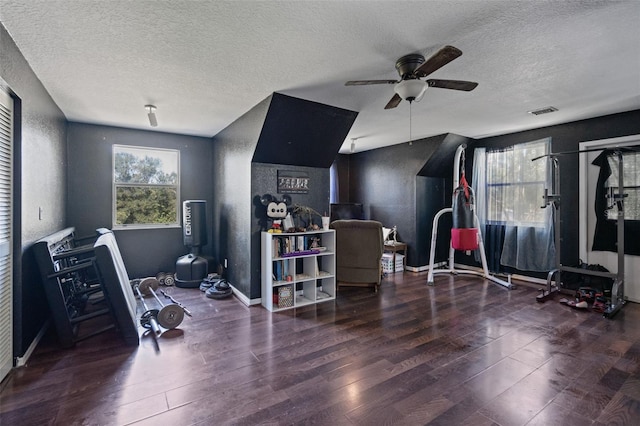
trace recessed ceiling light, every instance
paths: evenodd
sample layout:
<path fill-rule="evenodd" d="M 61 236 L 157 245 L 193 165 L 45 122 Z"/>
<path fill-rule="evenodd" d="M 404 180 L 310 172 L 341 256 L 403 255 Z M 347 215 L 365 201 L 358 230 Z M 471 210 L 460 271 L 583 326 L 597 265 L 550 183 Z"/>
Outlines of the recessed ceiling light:
<path fill-rule="evenodd" d="M 527 113 L 535 115 L 540 115 L 549 113 L 553 112 L 558 111 L 558 109 L 552 106 L 548 106 L 548 107 L 541 108 L 536 110 L 528 111 Z"/>

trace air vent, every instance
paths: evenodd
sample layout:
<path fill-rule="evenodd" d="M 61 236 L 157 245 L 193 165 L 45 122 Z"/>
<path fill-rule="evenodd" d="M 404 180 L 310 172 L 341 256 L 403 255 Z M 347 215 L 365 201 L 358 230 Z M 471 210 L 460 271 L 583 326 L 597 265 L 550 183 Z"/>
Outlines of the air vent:
<path fill-rule="evenodd" d="M 535 115 L 540 115 L 549 113 L 553 112 L 558 111 L 558 109 L 554 107 L 551 106 L 542 108 L 536 110 L 528 111 L 528 113 Z"/>

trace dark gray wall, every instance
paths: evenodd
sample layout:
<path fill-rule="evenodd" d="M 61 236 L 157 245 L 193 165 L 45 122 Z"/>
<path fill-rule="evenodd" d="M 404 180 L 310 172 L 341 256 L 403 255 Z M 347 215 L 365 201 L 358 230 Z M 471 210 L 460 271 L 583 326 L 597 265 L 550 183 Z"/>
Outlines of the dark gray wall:
<path fill-rule="evenodd" d="M 260 297 L 260 271 L 259 234 L 253 197 L 267 193 L 276 194 L 276 169 L 297 170 L 300 166 L 311 175 L 315 198 L 293 196 L 293 200 L 303 204 L 303 200 L 313 207 L 328 210 L 329 190 L 329 168 L 358 113 L 314 102 L 274 93 L 214 137 L 214 189 L 215 197 L 214 224 L 220 231 L 218 240 L 214 242 L 214 252 L 220 260 L 228 259 L 227 280 L 253 303 Z"/>
<path fill-rule="evenodd" d="M 252 168 L 252 186 L 253 202 L 251 256 L 252 275 L 251 277 L 250 298 L 254 299 L 261 296 L 261 249 L 260 234 L 265 229 L 266 209 L 259 201 L 261 195 L 270 194 L 281 201 L 284 194 L 277 194 L 277 170 L 288 170 L 308 173 L 311 190 L 306 194 L 289 194 L 293 202 L 288 211 L 292 211 L 295 204 L 311 207 L 320 214 L 329 213 L 329 187 L 330 181 L 329 168 L 318 168 L 271 164 L 253 163 Z M 313 217 L 314 223 L 321 226 L 320 218 Z"/>
<path fill-rule="evenodd" d="M 616 114 L 521 132 L 477 140 L 474 147 L 482 147 L 499 148 L 536 140 L 548 137 L 552 137 L 552 152 L 559 152 L 573 151 L 578 149 L 580 142 L 640 134 L 640 109 L 629 112 Z M 570 265 L 578 263 L 579 259 L 578 235 L 579 229 L 579 195 L 578 188 L 579 170 L 578 155 L 566 155 L 560 157 L 560 183 L 562 200 L 561 209 L 561 230 L 562 234 L 561 257 L 562 263 Z M 473 157 L 472 149 L 467 154 L 468 164 L 472 163 Z"/>
<path fill-rule="evenodd" d="M 213 214 L 213 225 L 217 232 L 213 241 L 214 255 L 222 262 L 228 258 L 226 277 L 233 286 L 249 298 L 251 291 L 251 246 L 252 224 L 251 162 L 255 149 L 271 100 L 271 96 L 261 102 L 218 134 L 213 139 L 213 156 L 210 180 L 213 180 L 214 191 Z"/>
<path fill-rule="evenodd" d="M 274 92 L 252 161 L 256 163 L 285 164 L 314 167 L 328 168 L 333 162 L 337 153 L 357 116 L 356 112 L 289 96 Z"/>
<path fill-rule="evenodd" d="M 66 195 L 66 119 L 30 67 L 3 26 L 0 23 L 0 84 L 4 83 L 15 96 L 16 102 L 15 121 L 16 129 L 15 136 L 14 227 L 14 355 L 22 357 L 49 315 L 48 307 L 33 255 L 30 248 L 33 242 L 63 227 L 66 221 L 65 201 Z M 42 207 L 42 216 L 38 215 Z"/>
<path fill-rule="evenodd" d="M 418 212 L 421 216 L 425 211 L 438 210 L 442 207 L 440 197 L 433 204 L 424 197 L 433 191 L 425 185 L 435 185 L 441 181 L 420 179 L 420 194 L 418 194 L 418 175 L 427 161 L 446 139 L 447 134 L 414 141 L 411 145 L 404 143 L 351 155 L 349 163 L 350 184 L 349 202 L 363 203 L 366 218 L 381 221 L 385 227 L 398 226 L 398 239 L 408 244 L 407 266 L 420 266 L 418 253 L 424 252 L 424 244 L 430 240 L 430 233 L 426 235 L 418 235 L 424 231 L 418 222 Z"/>
<path fill-rule="evenodd" d="M 92 235 L 98 227 L 112 228 L 112 145 L 118 144 L 156 148 L 176 149 L 180 151 L 180 200 L 196 199 L 207 201 L 207 229 L 210 242 L 200 250 L 203 255 L 211 255 L 216 231 L 212 224 L 213 184 L 211 177 L 212 141 L 208 138 L 76 123 L 68 123 L 68 174 L 67 225 L 75 227 L 78 235 Z M 114 231 L 130 278 L 152 276 L 161 271 L 174 272 L 177 258 L 187 253 L 189 248 L 184 247 L 181 228 L 135 230 L 131 229 Z"/>
<path fill-rule="evenodd" d="M 462 142 L 467 143 L 466 160 L 467 177 L 470 182 L 474 147 L 500 148 L 548 137 L 552 137 L 552 151 L 557 152 L 577 150 L 580 142 L 640 134 L 640 110 L 639 110 L 478 140 L 473 140 L 449 134 L 443 141 L 441 136 L 414 142 L 413 146 L 402 144 L 351 155 L 348 160 L 339 161 L 340 174 L 349 176 L 349 199 L 340 201 L 359 202 L 364 204 L 366 217 L 382 221 L 387 226 L 397 225 L 400 238 L 409 244 L 408 266 L 425 266 L 428 262 L 432 216 L 443 202 L 445 208 L 451 205 L 452 148 Z M 579 194 L 577 190 L 578 172 L 578 155 L 560 157 L 562 200 L 561 218 L 562 222 L 562 238 L 561 257 L 564 264 L 574 264 L 578 262 L 578 204 Z M 450 226 L 445 216 L 438 232 L 438 246 L 445 246 L 445 251 L 439 249 L 436 260 L 444 260 L 447 256 L 446 248 Z M 471 258 L 461 253 L 456 253 L 456 260 L 469 264 L 477 264 Z M 444 166 L 430 168 L 431 160 L 442 157 L 441 149 L 448 152 L 445 159 L 433 162 Z M 446 172 L 447 176 L 440 178 L 432 176 Z M 444 184 L 444 202 L 439 187 Z M 414 185 L 410 177 L 418 174 Z M 441 243 L 440 236 L 447 240 Z M 438 149 L 438 155 L 431 156 Z M 426 166 L 420 171 L 421 164 Z"/>
<path fill-rule="evenodd" d="M 338 203 L 344 203 L 351 202 L 350 197 L 350 167 L 351 155 L 343 154 L 338 154 L 331 167 L 336 167 L 338 184 L 338 190 L 335 201 Z"/>
<path fill-rule="evenodd" d="M 422 267 L 429 264 L 429 256 L 432 237 L 433 221 L 436 214 L 442 209 L 451 206 L 452 178 L 416 176 L 416 237 L 414 245 L 414 257 L 411 266 Z M 451 215 L 443 215 L 439 220 L 437 238 L 435 262 L 445 261 L 448 257 L 449 239 L 452 222 Z"/>

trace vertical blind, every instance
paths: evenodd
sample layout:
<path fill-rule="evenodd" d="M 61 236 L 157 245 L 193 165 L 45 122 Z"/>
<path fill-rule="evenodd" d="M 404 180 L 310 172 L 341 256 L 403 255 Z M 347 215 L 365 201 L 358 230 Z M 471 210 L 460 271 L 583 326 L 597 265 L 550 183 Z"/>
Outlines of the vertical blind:
<path fill-rule="evenodd" d="M 10 96 L 0 87 L 0 381 L 4 378 L 13 366 L 13 327 L 12 320 L 13 314 L 12 245 L 13 181 L 13 102 Z"/>

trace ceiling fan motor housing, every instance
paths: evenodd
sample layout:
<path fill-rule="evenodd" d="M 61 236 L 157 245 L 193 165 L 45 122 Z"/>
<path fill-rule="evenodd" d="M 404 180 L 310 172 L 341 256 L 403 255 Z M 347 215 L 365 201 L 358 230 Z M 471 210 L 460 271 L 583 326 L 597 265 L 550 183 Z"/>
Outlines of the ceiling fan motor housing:
<path fill-rule="evenodd" d="M 395 67 L 399 74 L 402 79 L 414 79 L 418 78 L 413 74 L 425 61 L 424 55 L 418 54 L 408 54 L 398 59 L 395 65 Z"/>

